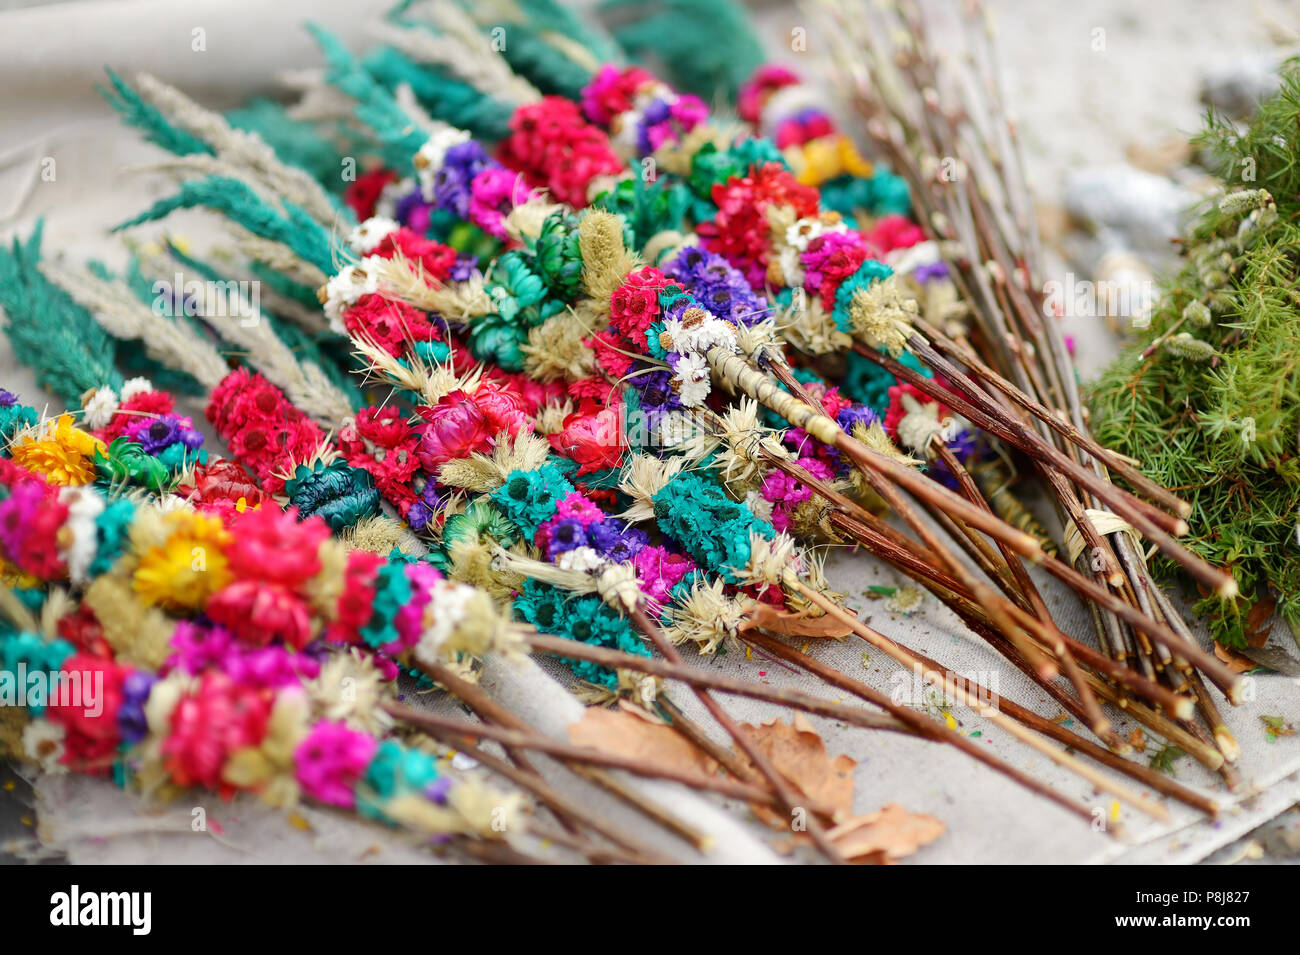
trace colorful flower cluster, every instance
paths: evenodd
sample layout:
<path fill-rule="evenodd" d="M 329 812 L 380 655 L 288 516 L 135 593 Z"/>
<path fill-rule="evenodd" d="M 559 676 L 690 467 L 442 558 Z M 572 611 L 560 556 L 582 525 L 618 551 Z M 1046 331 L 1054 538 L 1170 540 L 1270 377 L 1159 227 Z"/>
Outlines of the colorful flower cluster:
<path fill-rule="evenodd" d="M 653 497 L 655 520 L 665 534 L 679 543 L 701 567 L 732 583 L 738 580 L 738 572 L 747 566 L 750 560 L 751 534 L 771 540 L 775 532 L 772 526 L 756 517 L 745 503 L 732 500 L 718 484 L 696 473 L 686 473 L 675 478 Z"/>
<path fill-rule="evenodd" d="M 604 65 L 582 92 L 582 109 L 588 119 L 610 129 L 616 142 L 622 145 L 627 154 L 648 155 L 666 143 L 677 142 L 708 118 L 708 109 L 702 100 L 691 94 L 680 95 L 642 68 L 630 67 L 621 70 L 611 65 Z"/>
<path fill-rule="evenodd" d="M 324 443 L 324 436 L 319 427 L 287 400 L 282 392 L 258 373 L 241 367 L 223 379 L 210 395 L 206 416 L 235 458 L 250 469 L 267 492 L 278 493 L 283 490 L 286 464 L 310 459 Z"/>
<path fill-rule="evenodd" d="M 577 103 L 558 97 L 547 97 L 518 108 L 510 121 L 511 134 L 500 146 L 498 155 L 505 165 L 521 173 L 531 186 L 547 188 L 555 200 L 577 208 L 588 204 L 591 184 L 599 178 L 618 175 L 624 169 L 604 132 L 584 119 Z"/>

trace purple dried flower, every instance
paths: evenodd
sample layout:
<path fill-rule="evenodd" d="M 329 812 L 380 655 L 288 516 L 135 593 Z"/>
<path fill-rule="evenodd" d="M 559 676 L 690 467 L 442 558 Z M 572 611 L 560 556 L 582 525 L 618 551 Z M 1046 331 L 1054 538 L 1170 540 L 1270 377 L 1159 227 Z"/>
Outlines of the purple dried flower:
<path fill-rule="evenodd" d="M 134 744 L 142 740 L 148 734 L 148 726 L 144 708 L 156 679 L 153 675 L 147 672 L 133 670 L 124 679 L 122 685 L 122 702 L 117 714 L 117 721 L 119 733 L 123 741 Z"/>
<path fill-rule="evenodd" d="M 573 517 L 556 522 L 552 527 L 547 550 L 549 559 L 554 560 L 558 554 L 584 546 L 588 543 L 587 534 L 580 520 Z"/>

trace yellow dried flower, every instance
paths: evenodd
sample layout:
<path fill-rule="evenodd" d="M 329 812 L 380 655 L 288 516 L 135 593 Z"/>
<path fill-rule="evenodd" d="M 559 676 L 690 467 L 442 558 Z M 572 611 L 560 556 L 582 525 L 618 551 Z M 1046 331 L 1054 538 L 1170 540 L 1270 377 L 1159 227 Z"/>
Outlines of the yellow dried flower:
<path fill-rule="evenodd" d="M 172 609 L 200 610 L 209 598 L 231 580 L 224 551 L 230 539 L 220 519 L 195 512 L 175 511 L 162 516 L 169 533 L 163 542 L 142 554 L 133 576 L 133 587 L 145 603 Z"/>
<path fill-rule="evenodd" d="M 46 424 L 38 437 L 28 434 L 21 437 L 11 449 L 12 459 L 18 464 L 32 471 L 42 474 L 51 485 L 81 485 L 91 483 L 95 478 L 94 455 L 96 451 L 107 453 L 106 445 L 89 433 L 75 426 L 71 415 L 64 414 Z"/>

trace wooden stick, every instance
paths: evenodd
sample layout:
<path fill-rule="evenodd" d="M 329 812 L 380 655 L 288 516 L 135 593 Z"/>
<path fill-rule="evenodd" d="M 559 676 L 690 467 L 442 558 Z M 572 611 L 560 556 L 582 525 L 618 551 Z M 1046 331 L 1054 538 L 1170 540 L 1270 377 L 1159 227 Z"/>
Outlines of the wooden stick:
<path fill-rule="evenodd" d="M 714 719 L 732 738 L 771 786 L 784 809 L 793 819 L 807 802 L 778 771 L 752 738 L 745 733 L 708 690 L 695 685 L 692 690 Z M 628 607 L 628 616 L 640 632 L 647 636 L 669 662 L 679 664 L 683 662 L 679 653 L 644 609 L 639 604 Z M 845 865 L 849 862 L 830 840 L 820 821 L 812 813 L 806 816 L 806 830 L 815 845 L 832 864 Z"/>
<path fill-rule="evenodd" d="M 662 779 L 757 804 L 780 807 L 780 803 L 772 792 L 760 787 L 721 776 L 712 776 L 665 765 L 655 765 L 643 759 L 575 745 L 532 732 L 509 729 L 428 713 L 397 704 L 386 704 L 384 708 L 395 717 L 417 728 L 452 739 L 489 739 L 505 745 L 540 752 L 569 761 L 624 771 L 643 777 Z M 829 817 L 836 815 L 834 808 L 809 799 L 806 807 Z"/>
<path fill-rule="evenodd" d="M 953 745 L 1028 789 L 1053 801 L 1075 814 L 1092 821 L 1092 814 L 1089 809 L 1058 793 L 958 734 L 912 709 L 896 703 L 887 696 L 867 687 L 868 701 L 885 709 L 912 730 L 928 737 Z M 698 668 L 682 667 L 654 659 L 548 637 L 525 637 L 534 648 L 560 652 L 611 667 L 628 669 L 678 679 L 683 669 L 700 673 Z M 719 692 L 730 692 L 723 684 L 718 683 Z M 732 679 L 709 675 L 710 680 Z M 844 720 L 855 725 L 861 725 L 852 720 Z M 850 713 L 859 709 L 850 707 Z M 558 644 L 557 650 L 549 649 Z"/>
<path fill-rule="evenodd" d="M 573 771 L 605 789 L 665 827 L 674 831 L 703 851 L 707 851 L 711 844 L 711 838 L 640 795 L 632 791 L 617 778 L 604 771 L 583 766 L 569 766 Z M 527 729 L 527 724 L 507 708 L 491 699 L 482 688 L 465 680 L 444 664 L 417 662 L 417 666 L 424 672 L 469 706 L 482 718 L 513 729 Z M 584 820 L 604 836 L 634 851 L 646 851 L 639 840 L 622 832 L 610 823 L 584 815 Z"/>
<path fill-rule="evenodd" d="M 1164 774 L 1149 767 L 1129 761 L 1052 721 L 1002 696 L 999 700 L 999 708 L 1013 719 L 1068 746 L 1101 763 L 1126 774 L 1188 805 L 1216 816 L 1220 808 L 1215 801 L 1183 786 Z M 758 636 L 751 634 L 746 637 L 774 655 L 803 668 L 829 683 L 869 701 L 876 694 L 872 688 L 797 650 L 766 635 Z M 963 679 L 923 654 L 911 651 L 925 664 L 943 672 L 947 680 Z"/>
<path fill-rule="evenodd" d="M 972 349 L 961 347 L 938 329 L 919 319 L 915 324 L 936 346 L 981 375 L 982 379 L 1028 410 L 1059 434 L 1071 441 L 1097 459 L 1154 502 L 1183 518 L 1189 517 L 1193 505 L 1147 477 L 1126 461 L 1077 428 L 1059 414 L 1050 410 L 985 364 Z"/>
<path fill-rule="evenodd" d="M 786 584 L 831 615 L 850 625 L 859 636 L 908 667 L 920 667 L 923 678 L 1001 728 L 1063 767 L 1071 770 L 1094 785 L 1156 819 L 1167 821 L 1169 817 L 1164 807 L 1147 799 L 1125 786 L 1116 783 L 1063 751 L 1049 745 L 987 704 L 974 699 L 958 684 L 948 683 L 934 670 L 926 670 L 917 658 L 896 643 L 863 624 L 860 620 L 800 581 L 791 573 Z"/>

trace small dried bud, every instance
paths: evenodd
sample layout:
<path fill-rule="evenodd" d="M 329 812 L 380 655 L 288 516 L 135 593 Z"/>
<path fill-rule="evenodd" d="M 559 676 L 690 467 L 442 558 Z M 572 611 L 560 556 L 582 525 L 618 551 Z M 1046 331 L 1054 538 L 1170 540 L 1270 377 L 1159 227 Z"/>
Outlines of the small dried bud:
<path fill-rule="evenodd" d="M 1264 189 L 1236 191 L 1219 199 L 1218 208 L 1220 212 L 1230 215 L 1240 215 L 1273 205 L 1273 199 L 1270 193 Z"/>
<path fill-rule="evenodd" d="M 1182 311 L 1182 318 L 1193 326 L 1203 328 L 1209 326 L 1212 321 L 1210 309 L 1203 303 L 1199 301 L 1192 301 Z"/>
<path fill-rule="evenodd" d="M 1207 288 L 1212 289 L 1220 288 L 1228 284 L 1229 280 L 1228 274 L 1221 269 L 1211 268 L 1201 273 L 1200 278 L 1202 282 Z"/>
<path fill-rule="evenodd" d="M 1231 310 L 1234 304 L 1232 296 L 1225 292 L 1215 292 L 1210 295 L 1208 305 L 1212 314 L 1218 315 L 1223 314 Z"/>
<path fill-rule="evenodd" d="M 1164 348 L 1175 356 L 1194 361 L 1207 361 L 1213 357 L 1215 353 L 1213 346 L 1184 332 L 1173 336 L 1164 342 Z"/>

